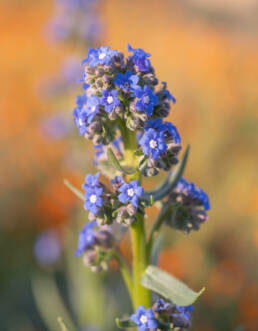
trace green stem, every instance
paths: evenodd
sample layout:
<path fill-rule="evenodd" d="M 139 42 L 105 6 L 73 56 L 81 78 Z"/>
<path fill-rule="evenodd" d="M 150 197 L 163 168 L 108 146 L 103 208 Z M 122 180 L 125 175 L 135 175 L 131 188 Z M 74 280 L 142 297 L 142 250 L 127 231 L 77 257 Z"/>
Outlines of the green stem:
<path fill-rule="evenodd" d="M 133 260 L 133 283 L 134 287 L 133 296 L 134 309 L 136 309 L 139 305 L 143 305 L 147 308 L 151 307 L 151 291 L 145 288 L 141 284 L 141 278 L 143 273 L 148 265 L 148 257 L 146 247 L 146 241 L 144 221 L 144 215 L 137 213 L 137 220 L 132 224 L 130 229 L 131 235 L 132 248 Z M 121 124 L 120 128 L 124 144 L 125 151 L 124 156 L 127 165 L 138 167 L 138 161 L 135 155 L 135 151 L 137 148 L 137 141 L 135 132 L 133 132 L 125 128 Z M 128 180 L 133 180 L 137 179 L 141 183 L 141 176 L 138 170 L 133 174 L 128 176 Z"/>

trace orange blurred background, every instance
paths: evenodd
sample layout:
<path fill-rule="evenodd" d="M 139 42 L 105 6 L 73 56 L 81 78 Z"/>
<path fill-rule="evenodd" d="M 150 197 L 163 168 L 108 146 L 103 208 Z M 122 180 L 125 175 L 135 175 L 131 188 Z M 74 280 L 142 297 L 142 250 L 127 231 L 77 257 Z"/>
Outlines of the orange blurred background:
<path fill-rule="evenodd" d="M 166 244 L 158 263 L 166 270 L 183 279 L 196 290 L 205 285 L 206 291 L 197 304 L 193 330 L 203 331 L 232 330 L 242 324 L 247 331 L 258 331 L 258 271 L 257 267 L 258 231 L 257 215 L 258 209 L 257 169 L 258 43 L 258 7 L 255 0 L 222 1 L 184 0 L 178 2 L 170 0 L 148 1 L 102 0 L 100 9 L 105 28 L 101 37 L 101 43 L 126 52 L 127 41 L 134 47 L 140 47 L 152 54 L 151 60 L 160 81 L 166 81 L 177 102 L 173 108 L 170 117 L 180 131 L 184 147 L 190 143 L 191 152 L 185 175 L 190 180 L 201 186 L 209 194 L 212 207 L 209 220 L 199 231 L 188 236 L 170 231 L 163 236 Z M 31 246 L 25 242 L 27 237 L 33 240 L 35 234 L 45 228 L 52 227 L 61 228 L 78 204 L 77 199 L 63 186 L 63 178 L 67 177 L 77 185 L 82 184 L 85 173 L 91 171 L 92 147 L 82 138 L 53 141 L 46 139 L 39 132 L 40 119 L 56 110 L 52 103 L 41 95 L 41 77 L 54 75 L 58 71 L 65 56 L 74 52 L 74 45 L 52 45 L 43 37 L 43 28 L 53 9 L 52 1 L 12 0 L 1 0 L 0 5 L 0 38 L 1 42 L 0 63 L 1 78 L 0 85 L 0 106 L 2 118 L 0 122 L 1 187 L 0 192 L 1 238 L 1 270 L 5 270 L 1 279 L 1 288 L 5 290 L 4 298 L 10 301 L 7 289 L 13 287 L 10 279 L 15 282 L 14 274 L 26 269 L 33 257 Z M 76 92 L 67 98 L 67 105 L 60 110 L 71 118 Z M 69 155 L 74 159 L 80 158 L 80 165 L 73 168 Z M 8 303 L 9 311 L 14 315 L 19 309 L 19 305 L 13 309 L 13 303 Z M 80 54 L 81 59 L 86 58 L 87 46 Z"/>

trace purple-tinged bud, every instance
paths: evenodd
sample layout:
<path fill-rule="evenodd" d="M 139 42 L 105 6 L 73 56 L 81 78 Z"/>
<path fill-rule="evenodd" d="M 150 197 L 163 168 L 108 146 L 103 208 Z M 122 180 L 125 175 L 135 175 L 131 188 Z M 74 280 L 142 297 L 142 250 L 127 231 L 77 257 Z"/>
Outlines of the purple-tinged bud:
<path fill-rule="evenodd" d="M 132 203 L 128 204 L 128 206 L 126 206 L 127 211 L 130 217 L 131 216 L 135 216 L 137 212 L 137 208 L 132 204 L 130 204 Z"/>
<path fill-rule="evenodd" d="M 115 108 L 108 114 L 108 118 L 112 121 L 113 121 L 117 118 L 117 114 Z"/>
<path fill-rule="evenodd" d="M 97 231 L 95 235 L 96 243 L 96 244 L 102 248 L 107 249 L 108 249 L 112 248 L 114 243 L 114 239 L 111 231 L 107 229 L 105 230 L 101 230 Z"/>
<path fill-rule="evenodd" d="M 144 85 L 148 85 L 148 86 L 152 87 L 158 84 L 158 80 L 155 75 L 154 73 L 147 73 L 143 75 L 142 78 L 144 82 Z"/>
<path fill-rule="evenodd" d="M 94 249 L 88 249 L 83 255 L 83 262 L 85 266 L 91 266 L 95 264 L 96 264 L 98 256 L 98 255 L 97 251 L 93 248 Z"/>

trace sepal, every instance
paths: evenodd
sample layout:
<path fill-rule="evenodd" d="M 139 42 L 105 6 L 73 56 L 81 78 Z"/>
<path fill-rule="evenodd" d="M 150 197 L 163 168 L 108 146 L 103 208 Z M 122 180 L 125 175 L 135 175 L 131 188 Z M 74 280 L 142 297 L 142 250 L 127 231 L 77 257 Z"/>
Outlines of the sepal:
<path fill-rule="evenodd" d="M 121 320 L 118 318 L 115 319 L 116 324 L 120 329 L 129 328 L 135 328 L 136 326 L 134 322 L 129 319 L 123 320 Z"/>

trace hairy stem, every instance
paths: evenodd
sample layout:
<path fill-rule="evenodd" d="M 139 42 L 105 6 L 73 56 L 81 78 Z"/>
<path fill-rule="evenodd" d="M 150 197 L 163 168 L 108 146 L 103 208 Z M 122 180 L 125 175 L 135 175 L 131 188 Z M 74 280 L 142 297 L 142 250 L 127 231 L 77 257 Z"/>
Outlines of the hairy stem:
<path fill-rule="evenodd" d="M 149 290 L 145 288 L 141 285 L 141 279 L 142 275 L 146 268 L 148 264 L 148 259 L 146 247 L 146 240 L 144 222 L 144 215 L 137 213 L 137 220 L 132 224 L 130 229 L 131 235 L 132 248 L 133 258 L 133 281 L 134 287 L 133 298 L 134 308 L 136 309 L 139 305 L 143 305 L 147 308 L 151 307 L 151 294 Z M 136 134 L 131 131 L 126 129 L 122 129 L 121 132 L 124 143 L 125 151 L 125 160 L 128 166 L 138 166 L 138 161 L 135 155 L 135 151 L 137 148 L 137 143 Z M 137 179 L 141 183 L 141 176 L 139 171 L 138 170 L 133 174 L 128 176 L 129 181 Z"/>

